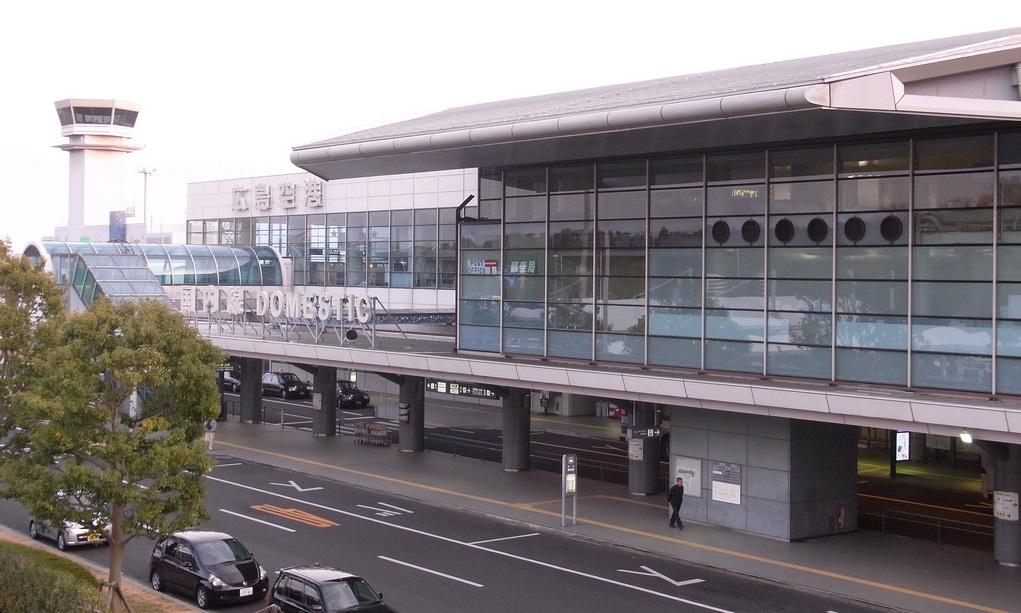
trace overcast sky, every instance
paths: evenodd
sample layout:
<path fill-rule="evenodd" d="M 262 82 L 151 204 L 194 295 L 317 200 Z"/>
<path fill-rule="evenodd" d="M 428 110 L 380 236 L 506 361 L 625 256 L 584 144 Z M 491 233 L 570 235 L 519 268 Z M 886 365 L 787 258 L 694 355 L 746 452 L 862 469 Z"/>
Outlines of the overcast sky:
<path fill-rule="evenodd" d="M 135 167 L 157 168 L 149 181 L 149 210 L 155 221 L 183 222 L 188 182 L 297 171 L 287 158 L 293 146 L 467 104 L 669 76 L 1021 26 L 1017 2 L 967 1 L 947 10 L 932 2 L 780 2 L 508 1 L 351 2 L 182 0 L 171 2 L 89 2 L 8 2 L 0 12 L 4 26 L 0 41 L 0 116 L 6 121 L 0 139 L 0 175 L 3 191 L 0 237 L 10 236 L 17 246 L 44 236 L 67 221 L 67 154 L 52 147 L 63 141 L 53 102 L 68 97 L 122 98 L 142 105 L 135 136 L 146 148 L 131 155 Z M 136 210 L 142 210 L 143 175 L 136 173 Z"/>

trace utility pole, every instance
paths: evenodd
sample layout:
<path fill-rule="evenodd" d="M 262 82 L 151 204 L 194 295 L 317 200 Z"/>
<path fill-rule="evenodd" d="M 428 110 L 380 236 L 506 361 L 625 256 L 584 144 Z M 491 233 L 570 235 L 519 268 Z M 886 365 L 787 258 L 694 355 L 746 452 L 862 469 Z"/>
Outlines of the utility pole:
<path fill-rule="evenodd" d="M 148 177 L 156 172 L 156 168 L 148 169 L 144 167 L 137 172 L 144 174 L 143 209 L 144 233 L 143 242 L 148 241 L 148 237 L 149 219 L 147 213 L 147 185 Z"/>

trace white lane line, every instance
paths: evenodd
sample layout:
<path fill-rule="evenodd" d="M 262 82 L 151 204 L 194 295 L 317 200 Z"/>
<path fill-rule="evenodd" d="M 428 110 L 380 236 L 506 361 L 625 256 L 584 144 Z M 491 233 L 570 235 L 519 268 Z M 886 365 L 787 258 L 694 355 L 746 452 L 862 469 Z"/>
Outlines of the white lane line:
<path fill-rule="evenodd" d="M 379 505 L 398 510 L 399 511 L 410 514 L 414 514 L 414 511 L 402 508 L 395 505 L 390 504 L 383 502 L 378 502 Z"/>
<path fill-rule="evenodd" d="M 235 486 L 244 489 L 272 496 L 350 517 L 355 518 L 445 542 L 501 556 L 579 576 L 636 591 L 720 613 L 735 613 L 731 611 L 638 586 L 576 570 L 486 547 L 465 542 L 449 537 L 359 514 L 301 499 L 212 476 L 205 474 L 205 479 Z"/>
<path fill-rule="evenodd" d="M 449 428 L 449 430 L 456 432 L 468 434 L 476 434 L 476 432 L 474 431 L 462 429 L 454 428 Z"/>
<path fill-rule="evenodd" d="M 377 558 L 387 561 L 439 576 L 456 581 L 470 585 L 474 587 L 481 588 L 485 585 L 451 575 L 405 562 L 384 556 L 381 555 Z"/>
<path fill-rule="evenodd" d="M 245 515 L 225 509 L 220 508 L 219 511 L 232 515 L 246 519 L 292 533 L 296 532 L 296 530 L 263 520 Z"/>
<path fill-rule="evenodd" d="M 363 415 L 360 413 L 348 411 L 345 410 L 341 412 L 347 415 L 359 416 Z"/>
<path fill-rule="evenodd" d="M 243 464 L 239 462 L 236 463 L 228 463 L 218 464 L 213 467 L 216 468 L 221 467 L 225 467 L 238 466 Z"/>
<path fill-rule="evenodd" d="M 528 537 L 533 536 L 539 535 L 541 533 L 530 533 L 520 535 L 497 538 L 477 541 L 475 541 L 468 544 L 472 545 L 476 545 L 495 542 Z"/>
<path fill-rule="evenodd" d="M 369 419 L 375 419 L 375 416 L 360 416 L 358 417 L 354 417 L 342 418 L 346 421 L 362 420 Z"/>

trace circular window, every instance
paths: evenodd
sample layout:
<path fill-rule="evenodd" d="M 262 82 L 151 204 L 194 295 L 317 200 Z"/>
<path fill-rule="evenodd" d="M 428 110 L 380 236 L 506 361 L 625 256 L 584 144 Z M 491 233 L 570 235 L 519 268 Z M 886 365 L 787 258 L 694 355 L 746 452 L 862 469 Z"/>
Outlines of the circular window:
<path fill-rule="evenodd" d="M 741 232 L 742 237 L 747 243 L 751 244 L 755 243 L 759 238 L 761 233 L 759 224 L 753 220 L 748 220 L 742 225 Z"/>
<path fill-rule="evenodd" d="M 854 243 L 858 242 L 864 238 L 866 227 L 865 221 L 859 217 L 856 216 L 846 220 L 844 227 L 844 233 L 847 239 Z"/>
<path fill-rule="evenodd" d="M 892 215 L 888 215 L 881 221 L 880 231 L 883 238 L 892 243 L 899 239 L 901 237 L 903 230 L 903 224 L 899 217 Z"/>
<path fill-rule="evenodd" d="M 828 225 L 822 218 L 816 217 L 810 221 L 807 228 L 807 232 L 810 239 L 817 244 L 820 243 L 826 239 L 828 235 Z"/>
<path fill-rule="evenodd" d="M 722 244 L 728 240 L 730 235 L 730 228 L 726 221 L 720 220 L 713 224 L 711 231 L 713 238 L 717 243 Z"/>
<path fill-rule="evenodd" d="M 784 218 L 777 222 L 774 231 L 775 236 L 777 240 L 784 244 L 789 243 L 793 238 L 795 234 L 795 225 L 788 219 Z"/>

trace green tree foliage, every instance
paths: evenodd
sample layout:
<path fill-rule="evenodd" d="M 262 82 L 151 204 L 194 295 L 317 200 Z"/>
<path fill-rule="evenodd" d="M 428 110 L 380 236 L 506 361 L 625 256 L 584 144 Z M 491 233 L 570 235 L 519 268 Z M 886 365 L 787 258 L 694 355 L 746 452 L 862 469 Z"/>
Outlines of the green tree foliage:
<path fill-rule="evenodd" d="M 64 520 L 90 521 L 99 516 L 110 519 L 109 583 L 116 593 L 121 575 L 124 545 L 135 536 L 154 532 L 162 534 L 190 527 L 208 517 L 202 505 L 205 491 L 204 474 L 212 467 L 199 442 L 203 422 L 218 415 L 219 406 L 214 374 L 223 355 L 163 304 L 152 301 L 114 305 L 100 299 L 83 313 L 70 316 L 61 328 L 56 346 L 33 363 L 31 386 L 12 398 L 12 417 L 23 432 L 0 467 L 5 494 L 21 502 L 38 519 L 55 525 Z M 132 395 L 137 391 L 142 400 L 140 410 L 131 418 Z"/>
<path fill-rule="evenodd" d="M 0 435 L 6 434 L 10 426 L 8 420 L 10 399 L 16 393 L 24 389 L 31 377 L 30 368 L 36 357 L 52 344 L 54 331 L 59 327 L 59 317 L 62 312 L 62 292 L 50 275 L 21 257 L 11 254 L 9 244 L 0 240 Z"/>

